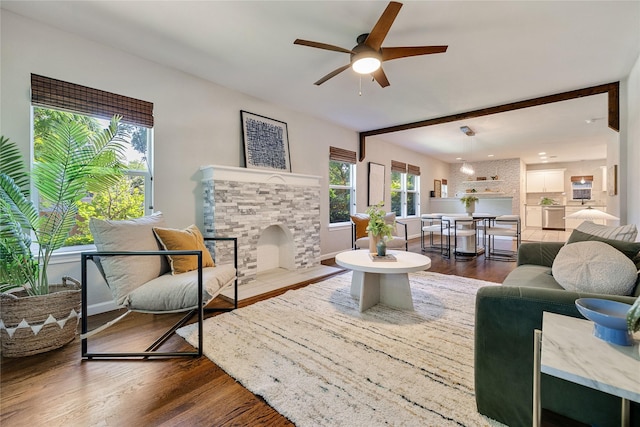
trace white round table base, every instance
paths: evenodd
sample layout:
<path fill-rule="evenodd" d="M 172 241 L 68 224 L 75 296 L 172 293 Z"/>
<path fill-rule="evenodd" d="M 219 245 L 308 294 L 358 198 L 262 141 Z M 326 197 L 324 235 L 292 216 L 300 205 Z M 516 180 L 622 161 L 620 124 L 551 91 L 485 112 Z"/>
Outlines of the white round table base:
<path fill-rule="evenodd" d="M 352 276 L 351 290 L 350 292 L 352 296 L 359 299 L 359 311 L 363 312 L 375 305 L 379 303 L 396 308 L 408 310 L 414 310 L 408 275 L 407 273 L 386 274 L 372 273 L 360 271 L 353 271 Z"/>

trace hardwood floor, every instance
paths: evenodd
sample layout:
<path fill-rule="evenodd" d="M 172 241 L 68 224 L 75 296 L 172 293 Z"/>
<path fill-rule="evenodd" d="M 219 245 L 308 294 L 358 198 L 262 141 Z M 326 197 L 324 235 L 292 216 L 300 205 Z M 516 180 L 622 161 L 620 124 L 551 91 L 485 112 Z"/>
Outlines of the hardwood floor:
<path fill-rule="evenodd" d="M 0 363 L 1 370 L 0 389 L 0 423 L 3 427 L 18 426 L 158 426 L 292 426 L 288 420 L 232 379 L 206 357 L 141 361 L 137 360 L 81 361 L 80 356 L 80 341 L 77 337 L 74 342 L 60 349 L 44 354 L 18 359 L 3 358 Z M 173 315 L 154 316 L 133 313 L 107 331 L 101 343 L 111 349 L 115 346 L 142 346 L 171 323 Z M 431 271 L 499 282 L 516 266 L 513 262 L 485 261 L 483 256 L 466 262 L 442 259 L 438 254 L 426 254 L 432 258 Z M 165 345 L 164 349 L 182 350 L 190 348 L 182 338 L 174 336 Z M 420 252 L 419 241 L 410 244 L 410 251 Z M 564 419 L 558 424 L 545 422 L 545 426 L 568 425 Z M 108 316 L 101 315 L 91 319 L 101 322 Z M 246 301 L 244 306 L 256 301 Z"/>

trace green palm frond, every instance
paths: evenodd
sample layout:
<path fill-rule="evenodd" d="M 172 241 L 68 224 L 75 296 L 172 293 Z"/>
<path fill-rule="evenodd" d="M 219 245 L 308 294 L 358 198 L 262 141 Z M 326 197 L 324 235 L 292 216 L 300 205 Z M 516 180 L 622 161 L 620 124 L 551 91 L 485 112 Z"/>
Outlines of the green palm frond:
<path fill-rule="evenodd" d="M 38 219 L 38 212 L 34 204 L 14 180 L 15 179 L 1 171 L 0 176 L 0 199 L 7 204 L 3 209 L 9 209 L 12 213 L 13 220 L 18 222 L 20 226 L 28 230 L 37 229 Z"/>
<path fill-rule="evenodd" d="M 33 284 L 37 276 L 29 276 L 29 271 L 25 272 L 24 269 L 15 267 L 27 263 L 36 264 L 31 253 L 31 242 L 30 235 L 24 232 L 18 221 L 13 217 L 11 208 L 6 201 L 0 199 L 0 223 L 3 224 L 0 228 L 0 284 L 7 283 L 12 287 L 18 284 L 28 283 Z"/>
<path fill-rule="evenodd" d="M 30 185 L 28 172 L 21 153 L 17 146 L 8 139 L 3 136 L 0 136 L 0 174 L 1 174 L 11 177 L 22 192 L 27 196 L 29 195 Z"/>

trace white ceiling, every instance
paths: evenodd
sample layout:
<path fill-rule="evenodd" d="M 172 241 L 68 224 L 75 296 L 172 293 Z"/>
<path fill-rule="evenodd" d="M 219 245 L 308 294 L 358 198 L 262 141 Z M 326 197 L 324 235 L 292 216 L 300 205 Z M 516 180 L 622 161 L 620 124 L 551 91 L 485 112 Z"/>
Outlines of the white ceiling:
<path fill-rule="evenodd" d="M 312 83 L 350 60 L 346 54 L 293 45 L 295 38 L 313 40 L 352 49 L 359 34 L 369 32 L 388 3 L 373 1 L 1 1 L 2 8 L 180 70 L 261 99 L 316 116 L 357 131 L 363 131 L 403 124 L 621 80 L 628 75 L 640 52 L 640 1 L 406 1 L 382 46 L 449 45 L 447 53 L 394 60 L 383 65 L 391 86 L 383 89 L 367 77 L 362 79 L 362 96 L 359 95 L 360 77 L 349 69 L 318 87 Z M 495 159 L 521 157 L 528 163 L 540 163 L 538 152 L 547 151 L 554 161 L 588 160 L 606 157 L 606 141 L 612 135 L 606 124 L 606 96 L 597 96 L 383 136 L 387 140 L 453 163 L 458 155 L 470 160 L 486 159 L 492 153 Z M 465 123 L 477 132 L 472 142 L 458 128 Z M 599 119 L 588 125 L 585 119 Z"/>

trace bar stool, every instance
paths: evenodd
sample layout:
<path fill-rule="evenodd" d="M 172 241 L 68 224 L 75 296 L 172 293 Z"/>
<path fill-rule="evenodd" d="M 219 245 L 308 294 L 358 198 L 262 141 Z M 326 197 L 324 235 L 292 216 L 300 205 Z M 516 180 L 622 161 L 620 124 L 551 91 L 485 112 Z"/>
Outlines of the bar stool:
<path fill-rule="evenodd" d="M 443 231 L 448 227 L 448 223 L 442 223 L 442 217 L 446 214 L 440 213 L 434 213 L 432 214 L 425 214 L 421 215 L 421 250 L 423 251 L 439 249 L 440 253 L 443 254 L 443 238 L 444 234 Z M 437 246 L 434 241 L 434 234 L 440 237 L 440 242 Z M 425 236 L 427 232 L 429 235 L 429 246 L 427 247 L 425 243 Z"/>
<path fill-rule="evenodd" d="M 516 261 L 517 257 L 517 253 L 521 242 L 521 223 L 519 215 L 502 215 L 497 217 L 485 227 L 486 248 L 485 255 L 485 260 Z M 507 237 L 512 241 L 515 237 L 516 246 L 515 250 L 495 249 L 495 236 Z"/>
<path fill-rule="evenodd" d="M 462 258 L 468 260 L 471 258 L 476 257 L 478 253 L 477 230 L 477 219 L 475 219 L 471 216 L 443 216 L 441 221 L 449 223 L 449 226 L 445 232 L 448 234 L 447 256 L 450 257 L 451 245 L 450 239 L 453 238 L 453 247 L 454 259 Z M 458 246 L 458 238 L 462 238 L 466 239 L 466 244 Z M 469 238 L 472 238 L 473 244 L 473 250 L 469 251 Z"/>

